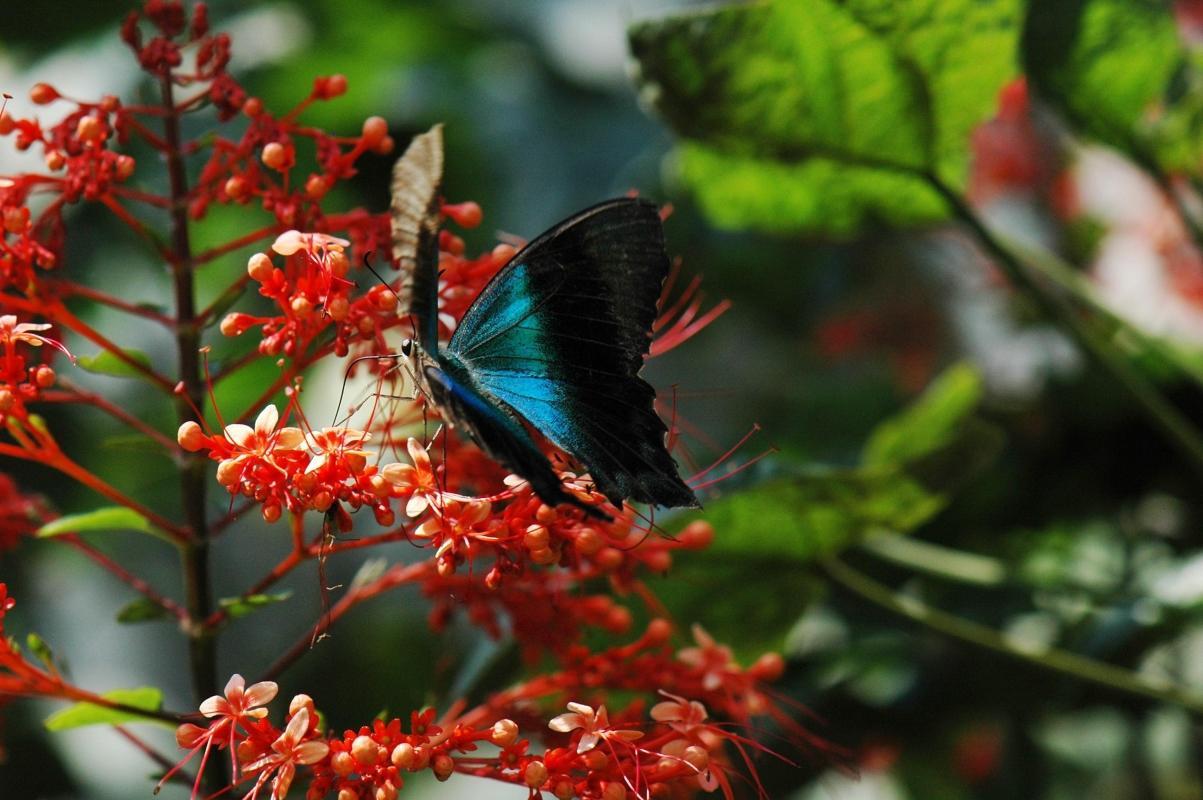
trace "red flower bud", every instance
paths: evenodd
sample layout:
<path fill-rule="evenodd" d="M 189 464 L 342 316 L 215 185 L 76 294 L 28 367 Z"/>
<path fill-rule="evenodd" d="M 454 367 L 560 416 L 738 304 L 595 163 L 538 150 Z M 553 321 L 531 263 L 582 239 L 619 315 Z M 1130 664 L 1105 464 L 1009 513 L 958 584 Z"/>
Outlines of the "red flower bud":
<path fill-rule="evenodd" d="M 46 83 L 37 83 L 30 89 L 30 99 L 34 104 L 43 105 L 53 102 L 60 97 L 59 92 L 52 86 Z"/>

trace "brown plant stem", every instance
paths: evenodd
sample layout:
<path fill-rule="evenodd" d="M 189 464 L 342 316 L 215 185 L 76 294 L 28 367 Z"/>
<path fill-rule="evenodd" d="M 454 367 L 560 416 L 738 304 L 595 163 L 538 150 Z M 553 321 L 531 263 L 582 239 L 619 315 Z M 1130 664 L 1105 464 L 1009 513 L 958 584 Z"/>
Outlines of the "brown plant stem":
<path fill-rule="evenodd" d="M 199 332 L 193 322 L 196 314 L 192 255 L 187 218 L 188 189 L 179 128 L 179 111 L 174 104 L 172 80 L 169 73 L 160 77 L 161 104 L 166 113 L 163 118 L 164 154 L 169 178 L 171 228 L 170 259 L 175 297 L 177 354 L 184 397 L 177 398 L 177 415 L 180 422 L 197 421 L 193 408 L 199 408 L 204 401 L 204 387 L 199 352 Z M 213 603 L 209 567 L 209 534 L 206 513 L 206 460 L 201 453 L 188 453 L 183 456 L 180 469 L 182 503 L 190 536 L 181 549 L 186 605 L 191 620 L 188 629 L 191 682 L 196 703 L 217 693 L 216 640 L 201 623 L 211 612 Z"/>

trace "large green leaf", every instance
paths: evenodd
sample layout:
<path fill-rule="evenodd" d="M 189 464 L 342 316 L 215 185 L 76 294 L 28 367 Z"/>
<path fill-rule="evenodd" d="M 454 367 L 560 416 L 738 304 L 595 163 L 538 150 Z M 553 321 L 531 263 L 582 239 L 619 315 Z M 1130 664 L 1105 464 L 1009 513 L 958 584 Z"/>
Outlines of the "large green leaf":
<path fill-rule="evenodd" d="M 1024 29 L 1022 53 L 1029 79 L 1039 94 L 1062 109 L 1079 128 L 1101 140 L 1168 171 L 1186 170 L 1199 175 L 1198 141 L 1203 129 L 1203 74 L 1182 46 L 1169 3 L 1146 0 L 1059 0 L 1055 2 L 1031 2 Z"/>
<path fill-rule="evenodd" d="M 682 151 L 680 173 L 718 224 L 850 235 L 869 220 L 904 224 L 940 218 L 947 211 L 923 176 L 931 174 L 953 188 L 965 185 L 970 132 L 994 110 L 997 90 L 1014 75 L 1019 19 L 1018 0 L 783 0 L 773 3 L 739 5 L 640 23 L 629 31 L 632 50 L 639 63 L 643 95 L 691 145 Z"/>
<path fill-rule="evenodd" d="M 101 724 L 113 725 L 146 720 L 146 716 L 85 702 L 81 702 L 53 714 L 44 721 L 45 727 L 51 731 L 60 731 L 80 727 Z M 140 687 L 132 689 L 115 690 L 101 695 L 105 699 L 127 706 L 148 711 L 154 711 L 160 708 L 162 697 L 161 691 L 153 687 Z"/>
<path fill-rule="evenodd" d="M 709 503 L 703 517 L 716 528 L 715 551 L 807 561 L 836 552 L 874 534 L 911 532 L 945 507 L 951 493 L 998 453 L 1002 434 L 977 414 L 982 395 L 981 378 L 969 365 L 960 364 L 944 372 L 913 405 L 880 424 L 869 436 L 861 466 L 850 469 L 811 469 L 799 475 L 780 478 Z"/>

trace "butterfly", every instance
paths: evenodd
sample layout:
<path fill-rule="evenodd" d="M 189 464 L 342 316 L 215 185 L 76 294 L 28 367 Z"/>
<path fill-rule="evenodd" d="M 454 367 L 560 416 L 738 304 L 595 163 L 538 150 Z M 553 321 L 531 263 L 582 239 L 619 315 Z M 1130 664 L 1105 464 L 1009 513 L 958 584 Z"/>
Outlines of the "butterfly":
<path fill-rule="evenodd" d="M 659 296 L 669 268 L 661 219 L 654 203 L 628 196 L 603 202 L 572 215 L 522 247 L 490 280 L 464 314 L 447 343 L 438 342 L 438 233 L 443 156 L 441 125 L 415 138 L 393 170 L 391 214 L 394 256 L 410 277 L 409 308 L 416 321 L 416 340 L 402 342 L 402 356 L 408 360 L 420 389 L 449 424 L 466 432 L 488 455 L 530 483 L 534 492 L 549 505 L 569 503 L 600 519 L 610 517 L 568 492 L 526 426 L 532 428 L 585 467 L 598 491 L 617 507 L 629 499 L 658 506 L 700 506 L 665 447 L 667 428 L 653 409 L 655 390 L 638 375 L 649 347 Z"/>

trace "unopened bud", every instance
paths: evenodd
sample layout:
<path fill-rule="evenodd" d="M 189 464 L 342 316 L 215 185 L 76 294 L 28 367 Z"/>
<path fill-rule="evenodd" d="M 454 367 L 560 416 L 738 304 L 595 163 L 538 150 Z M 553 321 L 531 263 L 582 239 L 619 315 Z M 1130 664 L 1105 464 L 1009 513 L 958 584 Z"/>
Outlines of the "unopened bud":
<path fill-rule="evenodd" d="M 483 211 L 477 202 L 469 201 L 462 203 L 442 206 L 443 213 L 461 227 L 470 229 L 479 226 L 483 219 Z"/>
<path fill-rule="evenodd" d="M 136 165 L 135 159 L 131 156 L 123 154 L 117 157 L 116 162 L 116 175 L 119 181 L 127 181 L 132 175 Z"/>
<path fill-rule="evenodd" d="M 321 199 L 328 191 L 330 187 L 329 182 L 324 177 L 315 174 L 308 177 L 305 187 L 306 194 L 309 198 L 315 200 Z"/>
<path fill-rule="evenodd" d="M 83 116 L 77 124 L 76 134 L 78 138 L 84 141 L 96 141 L 101 139 L 104 133 L 104 129 L 102 123 L 96 117 L 90 116 Z"/>
<path fill-rule="evenodd" d="M 203 447 L 207 438 L 198 423 L 190 420 L 182 424 L 179 428 L 177 434 L 177 442 L 183 449 L 189 452 L 196 452 Z"/>
<path fill-rule="evenodd" d="M 548 769 L 542 761 L 532 761 L 525 767 L 523 778 L 526 785 L 533 789 L 540 787 L 546 782 L 548 775 Z"/>
<path fill-rule="evenodd" d="M 50 367 L 46 365 L 40 365 L 34 371 L 33 375 L 35 384 L 40 388 L 44 389 L 53 386 L 56 379 L 55 371 Z"/>
<path fill-rule="evenodd" d="M 369 736 L 362 735 L 355 738 L 352 743 L 350 752 L 361 765 L 367 766 L 371 766 L 376 763 L 378 756 L 378 751 L 376 741 Z"/>
<path fill-rule="evenodd" d="M 410 743 L 401 743 L 394 748 L 390 759 L 393 765 L 400 769 L 405 770 L 411 768 L 415 761 L 415 749 Z"/>
<path fill-rule="evenodd" d="M 35 104 L 40 105 L 44 105 L 52 102 L 60 97 L 59 93 L 52 85 L 45 83 L 37 83 L 30 89 L 30 100 Z"/>
<path fill-rule="evenodd" d="M 514 743 L 517 739 L 519 731 L 518 725 L 512 720 L 508 719 L 501 719 L 496 722 L 492 729 L 490 739 L 492 743 L 500 747 L 505 747 Z"/>
<path fill-rule="evenodd" d="M 362 139 L 365 148 L 370 150 L 376 148 L 380 143 L 388 134 L 388 125 L 385 119 L 379 116 L 373 116 L 366 119 L 363 124 L 362 131 Z"/>
<path fill-rule="evenodd" d="M 52 171 L 56 171 L 62 168 L 65 162 L 65 158 L 60 151 L 54 150 L 47 152 L 44 158 L 44 163 L 48 170 Z"/>
<path fill-rule="evenodd" d="M 455 766 L 454 760 L 446 754 L 440 754 L 434 758 L 432 765 L 432 770 L 436 778 L 441 781 L 445 781 L 453 774 Z"/>
<path fill-rule="evenodd" d="M 247 272 L 251 278 L 260 283 L 264 283 L 270 279 L 274 271 L 274 267 L 269 257 L 263 253 L 256 253 L 248 259 Z"/>
<path fill-rule="evenodd" d="M 286 148 L 278 142 L 271 142 L 264 146 L 261 156 L 263 163 L 271 169 L 282 170 L 286 167 L 288 160 L 288 154 Z"/>

